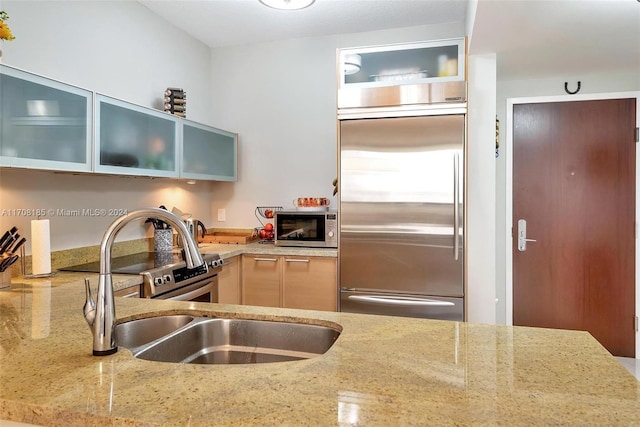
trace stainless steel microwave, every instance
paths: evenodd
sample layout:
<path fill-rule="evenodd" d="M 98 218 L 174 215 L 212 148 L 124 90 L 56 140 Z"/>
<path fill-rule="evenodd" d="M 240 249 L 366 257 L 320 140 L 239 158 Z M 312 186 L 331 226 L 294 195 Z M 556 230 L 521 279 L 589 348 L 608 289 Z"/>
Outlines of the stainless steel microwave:
<path fill-rule="evenodd" d="M 337 248 L 338 236 L 338 213 L 334 211 L 296 210 L 294 211 L 276 211 L 274 216 L 275 228 L 275 246 L 316 247 Z"/>

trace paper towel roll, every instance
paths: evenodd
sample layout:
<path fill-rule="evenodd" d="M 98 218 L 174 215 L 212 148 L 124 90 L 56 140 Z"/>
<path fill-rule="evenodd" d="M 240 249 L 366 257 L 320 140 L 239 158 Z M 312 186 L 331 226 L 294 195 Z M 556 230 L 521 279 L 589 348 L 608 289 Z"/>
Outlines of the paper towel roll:
<path fill-rule="evenodd" d="M 50 232 L 49 220 L 31 220 L 31 236 L 32 258 L 32 274 L 37 275 L 51 273 Z"/>

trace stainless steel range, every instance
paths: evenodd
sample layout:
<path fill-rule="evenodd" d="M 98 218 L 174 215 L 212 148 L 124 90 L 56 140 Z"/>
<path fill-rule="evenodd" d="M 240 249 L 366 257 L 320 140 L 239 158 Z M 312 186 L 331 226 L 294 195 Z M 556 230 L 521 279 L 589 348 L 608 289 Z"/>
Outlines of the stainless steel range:
<path fill-rule="evenodd" d="M 164 266 L 141 272 L 143 279 L 141 296 L 145 298 L 213 302 L 218 302 L 218 274 L 221 270 L 224 262 L 217 254 L 203 254 L 204 265 L 191 269 L 187 267 L 185 261 Z"/>
<path fill-rule="evenodd" d="M 203 254 L 204 265 L 192 269 L 188 268 L 182 256 L 178 253 L 144 252 L 113 258 L 112 262 L 112 272 L 120 274 L 141 274 L 144 280 L 138 296 L 145 298 L 213 302 L 218 302 L 218 293 L 217 289 L 218 279 L 217 275 L 221 270 L 224 262 L 218 254 Z M 64 271 L 89 272 L 99 273 L 100 269 L 100 262 L 93 262 L 84 264 L 60 268 Z"/>

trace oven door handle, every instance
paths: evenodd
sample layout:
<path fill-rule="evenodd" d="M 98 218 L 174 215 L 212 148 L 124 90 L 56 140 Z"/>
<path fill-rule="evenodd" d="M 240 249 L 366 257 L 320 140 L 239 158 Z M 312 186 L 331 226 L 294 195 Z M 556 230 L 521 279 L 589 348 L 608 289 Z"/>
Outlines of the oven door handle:
<path fill-rule="evenodd" d="M 213 291 L 214 286 L 210 284 L 211 285 L 206 285 L 189 292 L 181 294 L 166 298 L 160 298 L 166 300 L 170 300 L 189 301 L 197 297 L 207 293 Z"/>
<path fill-rule="evenodd" d="M 122 295 L 123 298 L 131 298 L 136 297 L 137 299 L 140 295 L 139 291 L 136 291 L 129 293 L 125 295 Z"/>

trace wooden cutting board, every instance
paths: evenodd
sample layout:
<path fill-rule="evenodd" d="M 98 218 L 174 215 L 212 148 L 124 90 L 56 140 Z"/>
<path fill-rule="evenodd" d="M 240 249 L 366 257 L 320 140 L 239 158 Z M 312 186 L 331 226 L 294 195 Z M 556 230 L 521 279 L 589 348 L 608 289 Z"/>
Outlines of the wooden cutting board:
<path fill-rule="evenodd" d="M 254 230 L 226 231 L 219 231 L 215 230 L 213 231 L 208 231 L 204 238 L 199 238 L 197 242 L 206 243 L 237 244 L 247 244 L 260 239 L 257 235 L 254 235 Z"/>

